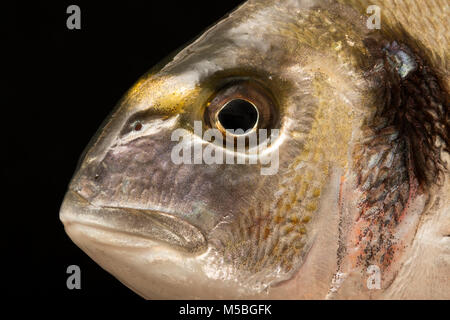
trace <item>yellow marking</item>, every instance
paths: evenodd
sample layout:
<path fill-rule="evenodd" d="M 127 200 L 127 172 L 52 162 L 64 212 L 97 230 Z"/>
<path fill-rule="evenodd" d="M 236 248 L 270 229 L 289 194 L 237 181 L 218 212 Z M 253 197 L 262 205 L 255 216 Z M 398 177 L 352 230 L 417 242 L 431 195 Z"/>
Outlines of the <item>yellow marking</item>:
<path fill-rule="evenodd" d="M 265 227 L 263 235 L 263 239 L 266 240 L 270 234 L 271 231 L 270 231 L 269 227 Z"/>
<path fill-rule="evenodd" d="M 302 220 L 303 223 L 307 223 L 311 220 L 311 216 L 305 216 Z"/>
<path fill-rule="evenodd" d="M 300 199 L 304 199 L 307 190 L 309 185 L 308 182 L 304 181 L 303 181 L 300 187 L 298 194 L 298 196 Z"/>
<path fill-rule="evenodd" d="M 309 202 L 306 207 L 306 210 L 309 211 L 313 212 L 317 210 L 317 203 L 315 202 Z"/>
<path fill-rule="evenodd" d="M 316 188 L 313 189 L 312 196 L 315 197 L 319 197 L 321 193 L 321 189 L 316 187 Z"/>
<path fill-rule="evenodd" d="M 294 226 L 291 225 L 289 226 L 284 229 L 285 233 L 285 234 L 289 234 L 290 233 L 294 230 Z"/>
<path fill-rule="evenodd" d="M 143 110 L 150 110 L 162 115 L 171 115 L 180 113 L 184 110 L 186 106 L 190 105 L 195 102 L 200 91 L 199 87 L 195 87 L 188 83 L 185 84 L 182 79 L 178 79 L 177 77 L 161 76 L 154 76 L 146 75 L 139 79 L 128 91 L 124 98 L 127 108 L 135 108 Z"/>
<path fill-rule="evenodd" d="M 305 227 L 304 226 L 300 226 L 299 228 L 299 232 L 302 234 L 306 234 L 307 231 Z"/>
<path fill-rule="evenodd" d="M 276 216 L 275 216 L 274 220 L 276 224 L 280 224 L 284 219 L 280 216 L 278 215 Z"/>
<path fill-rule="evenodd" d="M 293 215 L 290 220 L 291 223 L 294 224 L 298 224 L 299 222 L 299 218 L 295 215 Z"/>

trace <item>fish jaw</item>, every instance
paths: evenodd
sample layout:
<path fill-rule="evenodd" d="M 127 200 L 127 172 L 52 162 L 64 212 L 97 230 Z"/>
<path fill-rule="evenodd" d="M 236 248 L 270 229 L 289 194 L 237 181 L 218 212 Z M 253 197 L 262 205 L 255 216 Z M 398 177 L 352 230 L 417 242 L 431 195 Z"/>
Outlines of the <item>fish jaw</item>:
<path fill-rule="evenodd" d="M 208 290 L 212 280 L 206 278 L 202 269 L 201 258 L 206 254 L 193 255 L 176 249 L 165 243 L 127 234 L 109 229 L 103 229 L 83 224 L 70 223 L 66 225 L 65 229 L 68 235 L 77 246 L 83 250 L 86 254 L 103 268 L 136 293 L 147 299 L 196 299 L 209 297 L 219 299 L 227 297 L 226 293 L 236 292 L 231 288 L 227 289 L 222 286 L 222 290 Z"/>
<path fill-rule="evenodd" d="M 66 195 L 60 211 L 60 218 L 67 230 L 76 225 L 102 230 L 113 233 L 118 232 L 129 234 L 130 236 L 145 239 L 162 242 L 176 247 L 180 250 L 193 253 L 197 252 L 204 251 L 206 247 L 206 240 L 202 233 L 199 229 L 177 217 L 160 211 L 134 209 L 130 208 L 98 207 L 91 204 L 85 199 L 77 193 L 73 191 L 69 191 Z M 111 238 L 105 241 L 110 242 Z"/>
<path fill-rule="evenodd" d="M 204 272 L 205 261 L 208 257 L 209 251 L 205 238 L 198 228 L 172 215 L 158 211 L 140 210 L 125 208 L 105 208 L 92 205 L 75 191 L 69 190 L 66 195 L 60 211 L 60 218 L 64 225 L 66 232 L 73 242 L 85 252 L 91 258 L 125 285 L 141 296 L 148 299 L 194 299 L 211 297 L 218 299 L 235 296 L 238 289 L 217 280 L 211 279 Z"/>
<path fill-rule="evenodd" d="M 290 281 L 281 282 L 272 293 L 245 286 L 232 278 L 233 273 L 225 274 L 220 270 L 222 266 L 216 264 L 218 256 L 213 247 L 207 244 L 205 237 L 196 227 L 174 216 L 163 212 L 122 208 L 105 208 L 92 205 L 75 191 L 69 190 L 66 195 L 60 211 L 60 218 L 70 239 L 91 258 L 125 285 L 145 299 L 235 299 L 250 298 L 254 299 L 275 298 L 286 298 L 286 287 L 293 294 L 298 294 L 299 287 Z M 312 293 L 306 286 L 303 290 Z"/>

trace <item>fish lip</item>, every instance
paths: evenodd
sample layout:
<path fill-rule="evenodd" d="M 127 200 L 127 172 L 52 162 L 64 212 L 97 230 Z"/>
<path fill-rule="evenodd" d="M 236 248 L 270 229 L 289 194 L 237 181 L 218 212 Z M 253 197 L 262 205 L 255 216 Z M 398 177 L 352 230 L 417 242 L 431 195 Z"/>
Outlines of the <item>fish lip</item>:
<path fill-rule="evenodd" d="M 124 207 L 118 207 L 96 206 L 77 192 L 69 189 L 64 198 L 60 211 L 60 219 L 67 230 L 73 225 L 83 226 L 87 227 L 85 232 L 92 228 L 113 234 L 114 233 L 124 236 L 129 235 L 135 237 L 165 244 L 170 246 L 179 251 L 197 254 L 203 252 L 207 249 L 207 241 L 201 230 L 177 216 L 160 211 L 154 210 L 137 209 Z"/>

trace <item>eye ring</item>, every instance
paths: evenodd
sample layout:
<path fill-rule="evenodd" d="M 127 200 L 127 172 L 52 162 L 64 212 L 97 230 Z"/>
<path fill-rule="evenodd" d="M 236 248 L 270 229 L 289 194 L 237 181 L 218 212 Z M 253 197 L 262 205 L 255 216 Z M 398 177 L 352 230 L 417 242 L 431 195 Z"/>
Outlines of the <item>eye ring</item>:
<path fill-rule="evenodd" d="M 255 81 L 247 80 L 237 80 L 225 86 L 216 93 L 209 101 L 206 106 L 204 115 L 207 126 L 218 129 L 224 136 L 243 136 L 259 129 L 265 129 L 269 130 L 275 128 L 278 124 L 278 110 L 275 105 L 274 100 L 270 93 L 261 85 Z M 242 129 L 244 134 L 234 134 L 230 132 L 230 128 L 234 130 L 238 128 Z"/>

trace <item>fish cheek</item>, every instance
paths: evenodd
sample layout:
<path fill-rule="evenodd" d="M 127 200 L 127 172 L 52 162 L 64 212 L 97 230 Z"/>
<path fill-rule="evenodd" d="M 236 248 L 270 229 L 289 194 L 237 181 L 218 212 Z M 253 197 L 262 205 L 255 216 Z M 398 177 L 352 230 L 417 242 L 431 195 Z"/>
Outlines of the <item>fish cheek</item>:
<path fill-rule="evenodd" d="M 321 197 L 325 187 L 329 184 L 331 172 L 339 165 L 342 169 L 348 143 L 351 136 L 351 127 L 336 121 L 336 115 L 342 115 L 342 122 L 350 123 L 351 118 L 346 118 L 351 107 L 339 99 L 339 94 L 326 94 L 333 91 L 330 82 L 324 75 L 318 75 L 314 81 L 304 80 L 295 95 L 290 95 L 290 99 L 281 99 L 285 104 L 284 115 L 290 120 L 282 119 L 283 142 L 280 146 L 280 169 L 274 177 L 257 179 L 259 185 L 254 194 L 255 201 L 251 201 L 246 208 L 222 224 L 210 237 L 213 241 L 214 248 L 230 271 L 228 277 L 238 278 L 243 287 L 260 288 L 264 289 L 290 279 L 297 273 L 306 259 L 314 241 L 314 236 L 322 230 L 314 230 L 314 221 L 318 215 Z"/>

